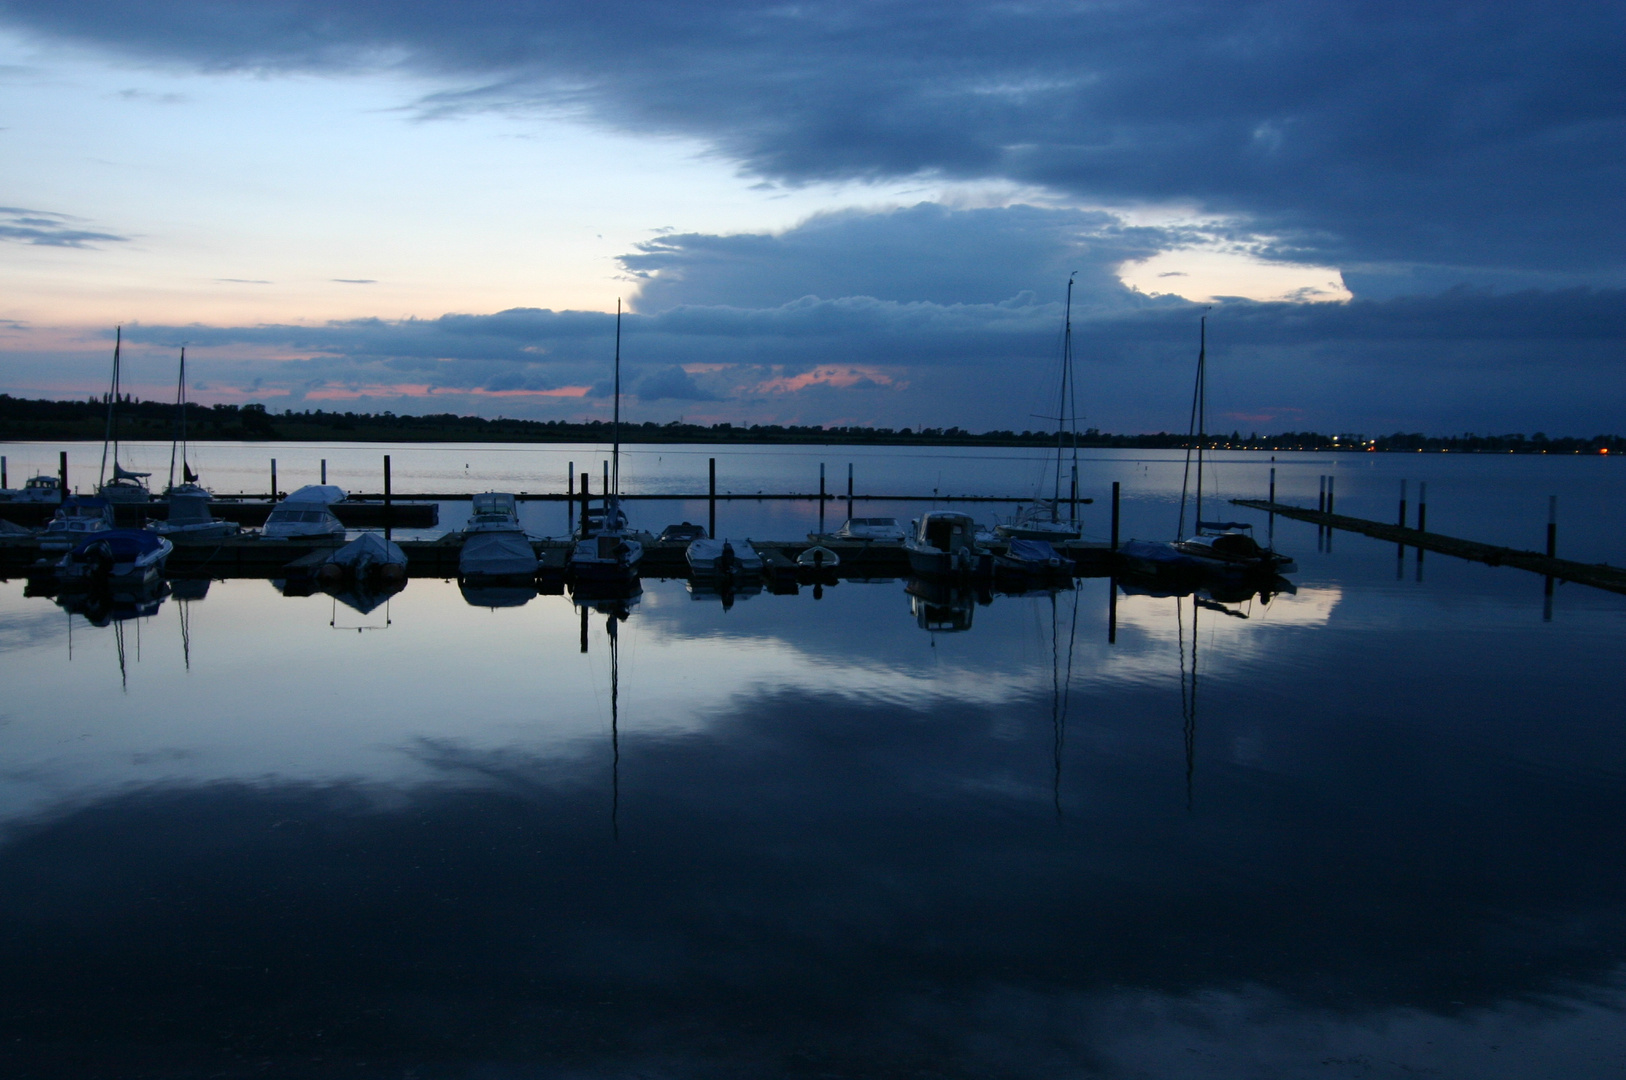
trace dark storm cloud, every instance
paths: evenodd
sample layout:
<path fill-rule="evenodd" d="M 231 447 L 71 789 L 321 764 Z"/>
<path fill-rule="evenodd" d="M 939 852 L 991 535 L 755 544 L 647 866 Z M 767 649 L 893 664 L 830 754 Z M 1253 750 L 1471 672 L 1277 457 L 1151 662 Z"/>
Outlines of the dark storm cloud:
<path fill-rule="evenodd" d="M 1592 273 L 1618 273 L 1626 230 L 1626 67 L 1619 63 L 1626 9 L 1609 4 L 1188 3 L 960 3 L 620 5 L 613 19 L 582 5 L 429 2 L 339 7 L 302 0 L 226 6 L 176 1 L 139 5 L 12 0 L 0 7 L 10 25 L 201 69 L 352 70 L 398 62 L 448 85 L 418 104 L 425 112 L 562 106 L 620 128 L 697 136 L 753 173 L 782 182 L 935 174 L 965 179 L 1008 178 L 1110 203 L 1191 202 L 1278 236 L 1282 254 L 1365 264 L 1374 276 L 1389 266 Z"/>
<path fill-rule="evenodd" d="M 1123 303 L 1131 296 L 1114 275 L 1117 266 L 1189 240 L 1191 235 L 1173 230 L 1125 227 L 1112 215 L 1025 205 L 959 211 L 939 204 L 924 203 L 883 213 L 851 210 L 818 215 L 783 233 L 730 235 L 668 234 L 640 245 L 638 253 L 621 258 L 622 265 L 641 278 L 639 310 L 656 311 L 682 304 L 728 304 L 739 307 L 772 308 L 807 296 L 832 297 L 860 296 L 893 301 L 927 300 L 950 305 L 998 302 L 1024 291 L 1059 298 L 1069 273 L 1079 271 L 1078 297 L 1087 303 Z"/>
<path fill-rule="evenodd" d="M 99 243 L 128 241 L 128 237 L 106 232 L 78 228 L 79 219 L 64 214 L 14 207 L 0 207 L 0 240 L 42 246 L 85 248 Z"/>
<path fill-rule="evenodd" d="M 646 375 L 636 381 L 633 391 L 638 397 L 644 400 L 711 401 L 720 400 L 720 396 L 701 388 L 690 374 L 681 367 L 674 365 Z"/>

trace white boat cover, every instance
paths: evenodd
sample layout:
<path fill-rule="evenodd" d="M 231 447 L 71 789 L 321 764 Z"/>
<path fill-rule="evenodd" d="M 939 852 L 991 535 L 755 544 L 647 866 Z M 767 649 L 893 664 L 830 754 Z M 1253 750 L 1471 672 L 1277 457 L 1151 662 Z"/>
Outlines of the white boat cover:
<path fill-rule="evenodd" d="M 726 545 L 732 549 L 736 568 L 743 570 L 760 570 L 763 562 L 748 540 L 735 542 L 727 538 L 703 538 L 692 541 L 686 552 L 691 568 L 703 570 L 715 569 L 717 562 L 722 556 Z"/>
<path fill-rule="evenodd" d="M 407 563 L 407 557 L 399 546 L 377 533 L 364 533 L 356 539 L 340 547 L 328 558 L 327 562 L 347 568 L 359 574 L 370 567 L 392 564 L 404 567 Z"/>
<path fill-rule="evenodd" d="M 472 534 L 465 542 L 460 553 L 459 574 L 464 577 L 513 577 L 534 575 L 538 568 L 538 559 L 525 534 L 514 532 L 486 532 Z"/>
<path fill-rule="evenodd" d="M 344 490 L 334 485 L 307 485 L 293 492 L 285 499 L 283 503 L 315 504 L 326 506 L 346 499 L 347 495 Z"/>

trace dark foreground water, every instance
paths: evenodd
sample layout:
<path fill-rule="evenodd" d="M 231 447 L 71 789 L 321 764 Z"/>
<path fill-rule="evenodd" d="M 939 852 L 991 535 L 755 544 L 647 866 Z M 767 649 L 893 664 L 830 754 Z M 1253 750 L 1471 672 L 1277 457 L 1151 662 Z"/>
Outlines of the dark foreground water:
<path fill-rule="evenodd" d="M 498 609 L 467 604 L 455 583 L 415 579 L 391 603 L 364 614 L 323 596 L 285 597 L 264 580 L 193 584 L 146 614 L 97 626 L 12 582 L 0 587 L 0 1075 L 11 1077 L 1594 1077 L 1626 1072 L 1626 729 L 1620 682 L 1626 599 L 1560 585 L 1547 615 L 1540 578 L 1428 555 L 1420 581 L 1414 555 L 1346 534 L 1320 552 L 1313 527 L 1277 522 L 1277 544 L 1299 556 L 1298 593 L 1238 605 L 1120 593 L 1109 645 L 1107 583 L 971 606 L 967 632 L 928 632 L 901 581 L 741 598 L 728 610 L 674 582 L 651 582 L 624 622 L 591 611 L 583 655 L 580 614 L 564 596 Z"/>

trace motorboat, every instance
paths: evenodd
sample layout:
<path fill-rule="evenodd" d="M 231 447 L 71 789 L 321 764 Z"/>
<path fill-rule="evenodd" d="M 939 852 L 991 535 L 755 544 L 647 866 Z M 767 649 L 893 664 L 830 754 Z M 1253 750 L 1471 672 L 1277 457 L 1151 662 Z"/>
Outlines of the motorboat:
<path fill-rule="evenodd" d="M 535 576 L 539 568 L 539 560 L 527 536 L 521 531 L 484 531 L 467 535 L 459 555 L 459 579 L 527 579 Z"/>
<path fill-rule="evenodd" d="M 938 577 L 986 575 L 992 572 L 992 557 L 989 551 L 976 542 L 977 525 L 970 516 L 958 511 L 927 511 L 915 524 L 915 532 L 904 541 L 911 570 L 917 576 Z"/>
<path fill-rule="evenodd" d="M 168 493 L 168 518 L 163 520 L 148 520 L 147 528 L 157 534 L 179 542 L 211 541 L 234 535 L 240 530 L 236 522 L 214 518 L 210 511 L 211 493 L 193 482 L 171 487 Z"/>
<path fill-rule="evenodd" d="M 295 491 L 273 508 L 262 530 L 262 536 L 268 539 L 317 538 L 344 538 L 345 527 L 332 512 L 331 505 L 344 500 L 347 493 L 335 485 L 308 485 Z"/>
<path fill-rule="evenodd" d="M 499 492 L 484 492 L 473 496 L 470 517 L 463 530 L 465 536 L 483 532 L 523 532 L 517 510 L 517 498 L 513 493 Z"/>
<path fill-rule="evenodd" d="M 687 543 L 708 537 L 708 533 L 705 527 L 685 521 L 679 524 L 669 525 L 655 538 L 659 542 L 680 542 Z"/>
<path fill-rule="evenodd" d="M 366 532 L 332 552 L 317 571 L 318 581 L 325 586 L 348 582 L 367 587 L 397 588 L 406 581 L 408 558 L 399 546 L 377 532 Z"/>
<path fill-rule="evenodd" d="M 22 488 L 10 489 L 0 493 L 0 498 L 15 503 L 46 504 L 60 504 L 62 497 L 62 488 L 58 477 L 41 474 L 28 479 Z"/>
<path fill-rule="evenodd" d="M 40 546 L 43 551 L 67 551 L 92 534 L 106 532 L 114 527 L 113 507 L 104 498 L 85 496 L 69 496 L 58 508 L 42 536 Z"/>
<path fill-rule="evenodd" d="M 748 539 L 736 542 L 726 538 L 704 538 L 693 540 L 685 551 L 692 577 L 732 577 L 738 575 L 759 575 L 763 567 L 763 561 Z"/>
<path fill-rule="evenodd" d="M 855 517 L 847 520 L 833 535 L 835 539 L 860 541 L 901 543 L 906 539 L 907 531 L 897 519 L 892 517 Z"/>
<path fill-rule="evenodd" d="M 1013 538 L 1004 552 L 994 553 L 995 573 L 1005 576 L 1019 576 L 1029 578 L 1071 578 L 1075 570 L 1074 561 L 1057 552 L 1050 542 L 1040 540 Z"/>
<path fill-rule="evenodd" d="M 474 495 L 471 516 L 463 531 L 464 539 L 459 558 L 459 579 L 487 580 L 506 579 L 519 580 L 533 578 L 539 567 L 539 560 L 519 522 L 516 497 L 512 493 L 489 492 Z"/>
<path fill-rule="evenodd" d="M 147 530 L 127 529 L 108 529 L 88 535 L 75 544 L 55 566 L 58 579 L 64 582 L 143 584 L 158 579 L 173 545 L 170 541 Z"/>
<path fill-rule="evenodd" d="M 147 483 L 150 473 L 126 469 L 120 462 L 120 450 L 117 411 L 121 396 L 121 345 L 122 327 L 116 329 L 116 337 L 104 441 L 102 471 L 97 490 L 101 497 L 114 504 L 143 504 L 149 502 L 151 497 Z M 110 450 L 112 461 L 112 476 L 109 480 L 105 473 Z"/>
<path fill-rule="evenodd" d="M 644 548 L 639 536 L 629 530 L 626 516 L 620 505 L 619 486 L 619 425 L 621 306 L 618 300 L 614 362 L 614 407 L 612 433 L 613 444 L 609 485 L 597 516 L 589 510 L 584 516 L 583 527 L 567 561 L 570 573 L 577 581 L 624 585 L 637 579 Z"/>
<path fill-rule="evenodd" d="M 799 567 L 805 567 L 820 570 L 837 568 L 840 564 L 840 557 L 838 553 L 829 548 L 816 544 L 802 550 L 796 558 L 796 562 Z"/>

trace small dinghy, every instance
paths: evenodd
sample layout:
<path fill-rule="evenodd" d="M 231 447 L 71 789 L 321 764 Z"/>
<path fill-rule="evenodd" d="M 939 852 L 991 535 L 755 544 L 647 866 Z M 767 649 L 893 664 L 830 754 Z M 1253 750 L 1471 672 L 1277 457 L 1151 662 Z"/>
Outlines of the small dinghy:
<path fill-rule="evenodd" d="M 407 557 L 400 547 L 377 533 L 364 533 L 356 539 L 335 550 L 317 571 L 318 581 L 327 586 L 347 581 L 366 585 L 395 586 L 406 581 Z"/>
<path fill-rule="evenodd" d="M 803 550 L 797 557 L 798 566 L 816 569 L 832 569 L 840 565 L 840 558 L 838 553 L 821 545 L 814 545 Z"/>

